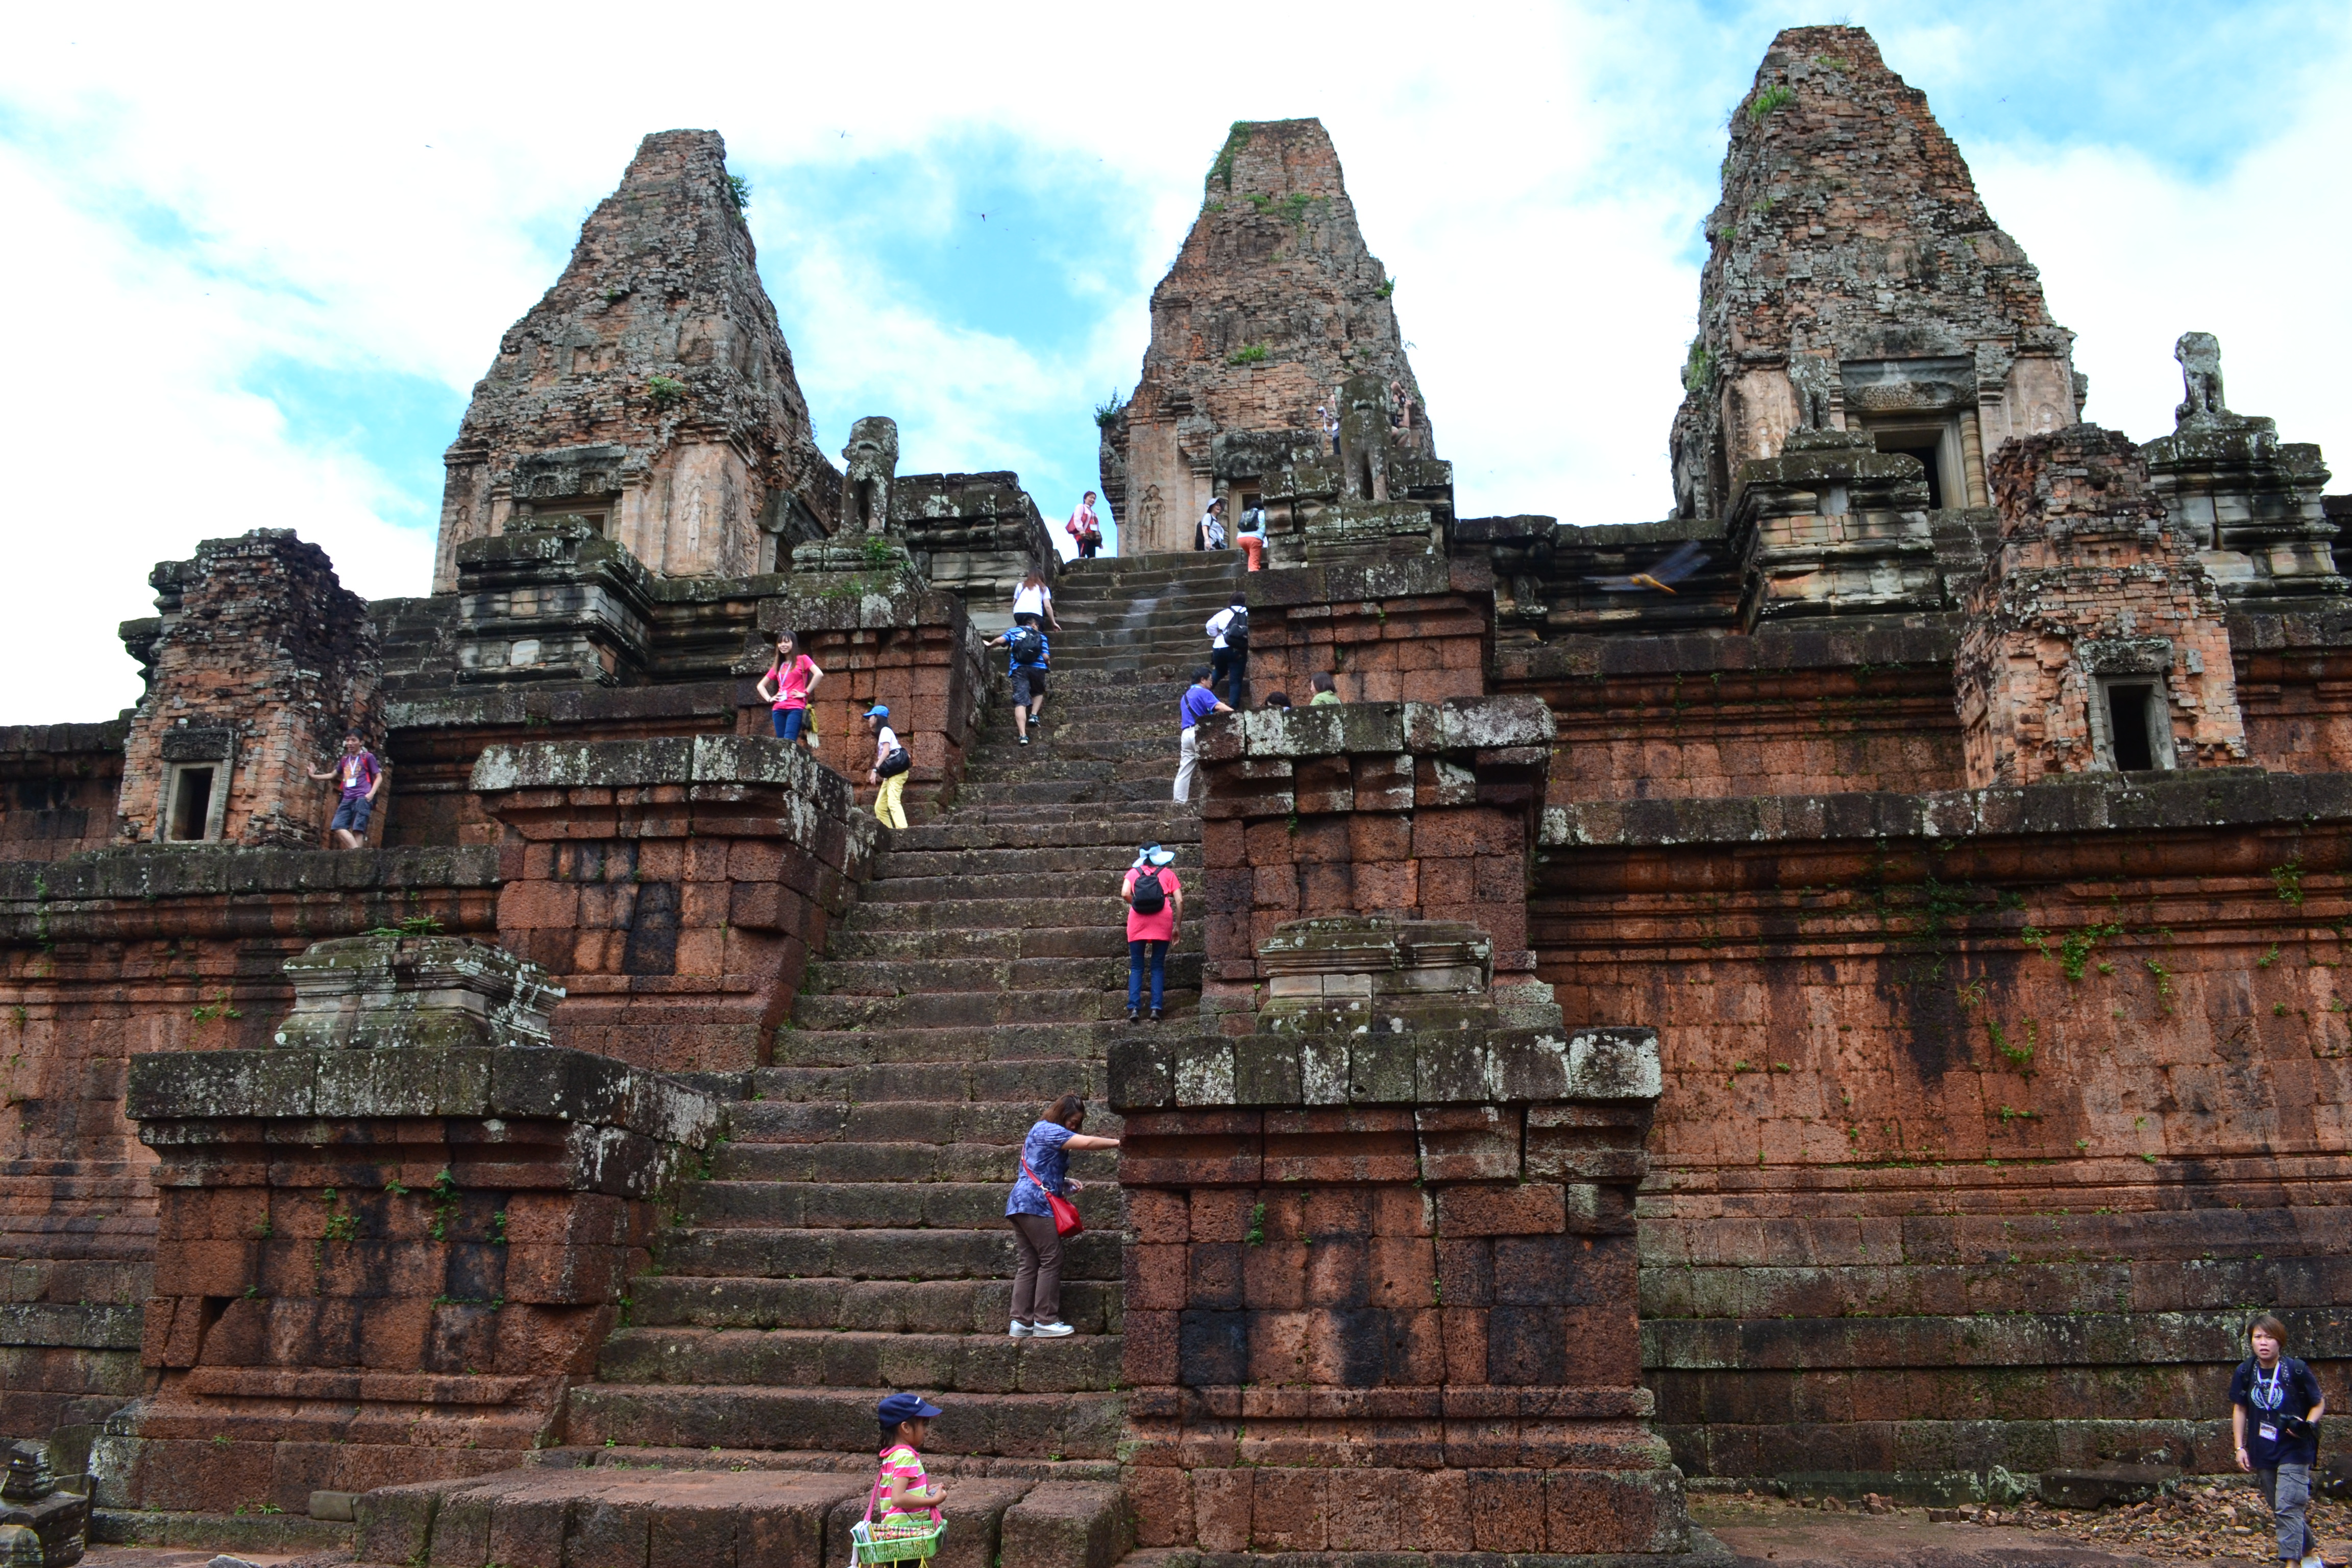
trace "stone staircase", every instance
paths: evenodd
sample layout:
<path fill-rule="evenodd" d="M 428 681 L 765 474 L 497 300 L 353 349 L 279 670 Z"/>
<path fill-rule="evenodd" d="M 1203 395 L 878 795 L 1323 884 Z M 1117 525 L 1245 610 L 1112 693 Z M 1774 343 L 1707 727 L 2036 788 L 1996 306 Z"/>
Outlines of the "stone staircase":
<path fill-rule="evenodd" d="M 919 1391 L 944 1407 L 928 1452 L 937 1473 L 989 1479 L 1000 1514 L 1028 1483 L 1094 1482 L 1113 1514 L 1120 1407 L 1120 1202 L 1108 1153 L 1076 1157 L 1088 1230 L 1066 1254 L 1063 1315 L 1081 1331 L 1060 1342 L 1012 1341 L 1006 1334 L 1014 1247 L 1002 1212 L 1022 1136 L 1048 1101 L 1073 1089 L 1095 1103 L 1087 1130 L 1116 1135 L 1118 1123 L 1103 1107 L 1106 1048 L 1124 1024 L 1126 955 L 1118 879 L 1141 841 L 1171 847 L 1188 890 L 1197 892 L 1200 831 L 1196 809 L 1172 804 L 1177 701 L 1191 666 L 1206 659 L 1202 623 L 1232 596 L 1239 558 L 1178 555 L 1071 563 L 1058 585 L 1052 682 L 1042 738 L 1015 745 L 1001 665 L 989 738 L 975 751 L 957 805 L 899 835 L 817 963 L 719 1152 L 631 1294 L 630 1323 L 606 1344 L 595 1380 L 572 1390 L 567 1417 L 573 1449 L 697 1451 L 695 1465 L 871 1462 L 874 1405 L 889 1391 Z M 1168 961 L 1171 1020 L 1186 1018 L 1199 995 L 1198 903 Z"/>

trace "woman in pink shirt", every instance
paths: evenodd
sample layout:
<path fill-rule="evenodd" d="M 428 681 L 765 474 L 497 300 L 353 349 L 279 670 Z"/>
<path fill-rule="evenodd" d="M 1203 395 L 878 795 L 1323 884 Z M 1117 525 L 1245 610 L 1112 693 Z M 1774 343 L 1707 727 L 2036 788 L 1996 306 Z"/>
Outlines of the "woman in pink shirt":
<path fill-rule="evenodd" d="M 1101 542 L 1101 531 L 1095 507 L 1096 492 L 1088 490 L 1066 524 L 1066 530 L 1076 541 L 1079 559 L 1092 559 L 1097 553 Z"/>
<path fill-rule="evenodd" d="M 1171 868 L 1174 855 L 1156 843 L 1144 846 L 1123 879 L 1121 896 L 1128 908 L 1126 919 L 1130 962 L 1127 1022 L 1138 1022 L 1143 978 L 1148 962 L 1150 977 L 1150 1022 L 1162 1020 L 1166 953 L 1175 937 L 1181 912 L 1181 887 Z"/>
<path fill-rule="evenodd" d="M 795 634 L 788 629 L 768 633 L 774 650 L 772 665 L 756 688 L 760 697 L 772 701 L 774 736 L 791 742 L 799 741 L 807 721 L 810 699 L 824 674 L 807 656 L 799 652 Z"/>

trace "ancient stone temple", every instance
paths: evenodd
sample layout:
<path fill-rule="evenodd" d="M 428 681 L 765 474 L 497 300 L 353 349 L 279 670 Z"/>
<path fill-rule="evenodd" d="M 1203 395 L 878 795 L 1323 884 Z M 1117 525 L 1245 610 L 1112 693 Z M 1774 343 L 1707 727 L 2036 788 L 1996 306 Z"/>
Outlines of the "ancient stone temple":
<path fill-rule="evenodd" d="M 2221 1391 L 2258 1306 L 2341 1396 L 2352 997 L 2341 989 L 2352 858 L 2352 599 L 2335 554 L 2351 511 L 2317 450 L 2229 405 L 2213 338 L 2174 329 L 2184 398 L 2168 432 L 2095 426 L 2029 263 L 1978 201 L 1956 147 L 1857 28 L 1783 32 L 1735 115 L 1663 521 L 1461 516 L 1327 138 L 1313 121 L 1236 125 L 1155 316 L 1144 377 L 1103 444 L 1124 553 L 1059 567 L 1014 473 L 901 474 L 897 424 L 868 413 L 820 457 L 713 133 L 654 135 L 466 416 L 433 593 L 364 604 L 292 532 L 263 526 L 154 569 L 158 615 L 122 627 L 147 691 L 116 721 L 0 730 L 1 1436 L 13 1439 L 0 1551 L 63 1564 L 93 1538 L 479 1568 L 837 1564 L 872 1493 L 876 1402 L 903 1390 L 940 1405 L 925 1462 L 950 1488 L 944 1562 L 1019 1568 L 1525 1568 L 1730 1562 L 1693 1506 L 1710 1489 L 1947 1502 L 2093 1497 L 2235 1468 Z M 1074 1092 L 1119 1149 L 1081 1152 L 1057 1298 L 1015 1327 L 1006 1193 L 1040 1110 Z M 1017 744 L 992 630 L 1029 572 L 1055 572 L 1060 621 L 1045 726 Z M 1209 615 L 1241 597 L 1252 617 L 1241 710 L 1196 726 L 1192 798 L 1173 801 L 1178 701 Z M 1184 914 L 1158 990 L 1127 978 L 1122 877 L 1149 845 L 1170 852 Z M 363 847 L 327 848 L 324 766 L 352 728 L 385 767 Z M 758 683 L 782 629 L 824 668 L 802 743 L 782 742 Z M 1265 570 L 1188 545 L 1212 496 L 1264 512 Z M 873 704 L 910 753 L 905 829 L 873 816 Z"/>
<path fill-rule="evenodd" d="M 1363 380 L 1354 395 L 1423 457 L 1435 456 L 1426 415 L 1390 300 L 1395 284 L 1366 246 L 1331 141 L 1318 120 L 1235 123 L 1205 177 L 1202 208 L 1169 274 L 1152 293 L 1152 335 L 1135 393 L 1103 428 L 1102 490 L 1118 520 L 1120 551 L 1139 554 L 1191 549 L 1195 523 L 1213 499 L 1228 500 L 1228 523 L 1254 503 L 1290 449 L 1327 447 L 1345 414 L 1350 379 Z"/>

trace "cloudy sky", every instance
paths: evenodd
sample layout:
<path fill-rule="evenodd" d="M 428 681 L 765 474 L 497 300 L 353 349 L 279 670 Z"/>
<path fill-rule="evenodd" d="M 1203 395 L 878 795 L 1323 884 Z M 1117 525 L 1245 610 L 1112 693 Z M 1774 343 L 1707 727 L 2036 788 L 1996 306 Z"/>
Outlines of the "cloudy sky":
<path fill-rule="evenodd" d="M 650 129 L 716 126 L 754 191 L 748 216 L 825 447 L 866 412 L 897 416 L 907 470 L 1017 468 L 1050 518 L 1094 482 L 1093 404 L 1132 384 L 1147 335 L 1146 301 L 1197 207 L 1201 177 L 1232 120 L 1319 114 L 1333 132 L 1370 247 L 1400 280 L 1395 302 L 1466 513 L 1530 510 L 1590 523 L 1649 520 L 1668 509 L 1664 450 L 1728 110 L 1778 26 L 1829 19 L 1864 24 L 1958 140 L 1997 217 L 2032 254 L 2093 384 L 2088 416 L 2144 440 L 2168 428 L 2180 331 L 2221 334 L 2231 403 L 2352 462 L 2352 292 L 2342 281 L 2352 242 L 2352 6 L 2124 4 L 1689 5 L 766 5 L 328 8 L 47 6 L 13 13 L 0 58 L 0 275 L 13 301 L 0 406 L 16 453 L 10 569 L 0 579 L 0 723 L 106 718 L 138 694 L 115 624 L 150 612 L 149 567 L 209 536 L 289 526 L 331 551 L 349 584 L 374 597 L 425 590 L 446 445 L 501 331 L 555 279 L 582 219 Z"/>

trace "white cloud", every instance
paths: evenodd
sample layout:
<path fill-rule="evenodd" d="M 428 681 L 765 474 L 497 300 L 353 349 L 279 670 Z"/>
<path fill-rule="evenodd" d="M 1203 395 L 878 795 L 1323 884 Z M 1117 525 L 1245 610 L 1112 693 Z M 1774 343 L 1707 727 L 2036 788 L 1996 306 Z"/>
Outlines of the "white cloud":
<path fill-rule="evenodd" d="M 147 611 L 146 566 L 215 533 L 289 525 L 331 550 L 347 582 L 371 595 L 422 590 L 431 544 L 394 478 L 297 431 L 248 386 L 273 360 L 468 388 L 505 328 L 551 282 L 583 211 L 610 188 L 642 132 L 679 124 L 719 127 L 741 165 L 840 164 L 896 151 L 926 155 L 980 127 L 1017 139 L 1046 171 L 1079 159 L 1129 184 L 1131 266 L 1099 279 L 1103 315 L 1087 342 L 1052 353 L 875 293 L 866 258 L 818 226 L 808 244 L 762 247 L 769 275 L 822 307 L 793 345 L 804 384 L 899 416 L 913 467 L 1031 468 L 1047 419 L 1084 421 L 1105 387 L 1131 384 L 1147 335 L 1146 300 L 1197 208 L 1201 174 L 1231 119 L 1320 113 L 1334 132 L 1370 246 L 1401 280 L 1396 303 L 1466 511 L 1539 510 L 1586 522 L 1654 518 L 1667 503 L 1664 444 L 1697 291 L 1688 241 L 1711 202 L 1720 121 L 1779 17 L 1756 10 L 1496 4 L 1435 19 L 1422 6 L 1197 6 L 1183 16 L 1096 6 L 719 7 L 650 31 L 640 6 L 406 8 L 397 23 L 331 10 L 38 9 L 16 17 L 0 67 L 0 196 L 15 241 L 0 256 L 13 314 L 0 416 L 24 444 L 0 658 L 42 679 L 11 683 L 0 721 L 100 717 L 136 694 L 112 623 Z M 2278 89 L 2278 135 L 2203 184 L 2093 136 L 2060 156 L 1962 139 L 1996 214 L 2042 265 L 2055 314 L 2080 331 L 2095 416 L 2144 438 L 2169 424 L 2172 337 L 2189 326 L 2221 333 L 2233 402 L 2279 417 L 2284 435 L 2349 449 L 2352 394 L 2311 345 L 2342 338 L 2346 114 L 2310 66 Z M 1904 13 L 1886 49 L 1898 71 L 1999 72 L 2003 56 Z"/>

